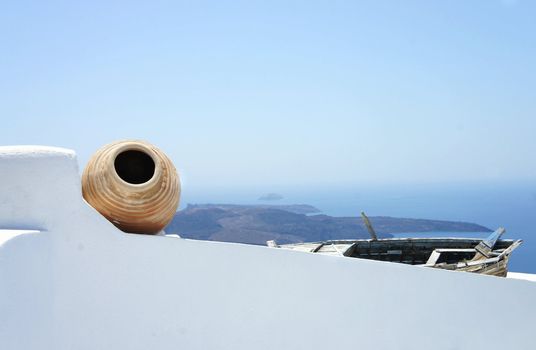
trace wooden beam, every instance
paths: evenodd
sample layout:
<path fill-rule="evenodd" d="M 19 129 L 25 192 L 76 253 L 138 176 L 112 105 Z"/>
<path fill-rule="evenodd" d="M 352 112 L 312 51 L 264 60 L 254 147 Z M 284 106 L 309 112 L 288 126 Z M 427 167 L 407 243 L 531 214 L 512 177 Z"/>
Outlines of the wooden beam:
<path fill-rule="evenodd" d="M 361 215 L 365 225 L 371 237 L 371 240 L 375 241 L 378 239 L 376 233 L 371 224 L 369 220 L 369 219 L 364 212 L 361 212 Z"/>

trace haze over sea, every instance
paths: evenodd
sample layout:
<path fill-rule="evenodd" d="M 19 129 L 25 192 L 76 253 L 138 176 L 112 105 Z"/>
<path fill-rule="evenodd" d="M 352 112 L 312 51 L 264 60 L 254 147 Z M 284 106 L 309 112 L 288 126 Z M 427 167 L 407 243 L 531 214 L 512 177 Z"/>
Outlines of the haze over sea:
<path fill-rule="evenodd" d="M 387 216 L 472 222 L 483 225 L 493 230 L 499 227 L 506 227 L 505 239 L 523 239 L 524 243 L 512 255 L 510 262 L 510 271 L 536 273 L 536 183 L 491 183 L 481 184 L 418 185 L 375 187 L 362 188 L 358 186 L 311 188 L 279 188 L 276 192 L 283 195 L 283 199 L 276 201 L 259 201 L 258 197 L 263 194 L 262 190 L 249 189 L 235 190 L 223 189 L 208 191 L 191 191 L 185 187 L 181 208 L 190 203 L 282 204 L 311 204 L 326 214 L 334 216 L 357 216 L 363 210 L 370 216 Z M 434 233 L 424 234 L 420 233 L 413 236 L 437 236 L 484 237 L 490 233 Z"/>

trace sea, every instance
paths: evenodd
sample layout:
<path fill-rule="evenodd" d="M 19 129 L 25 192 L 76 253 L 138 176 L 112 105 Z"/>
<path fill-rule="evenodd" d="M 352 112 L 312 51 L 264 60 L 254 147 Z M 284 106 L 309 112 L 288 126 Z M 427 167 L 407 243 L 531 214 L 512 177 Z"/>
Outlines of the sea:
<path fill-rule="evenodd" d="M 522 239 L 523 243 L 512 255 L 510 261 L 510 271 L 532 273 L 536 273 L 536 183 L 481 183 L 374 186 L 300 186 L 265 189 L 258 188 L 238 189 L 227 188 L 208 191 L 184 191 L 181 207 L 189 203 L 272 204 L 309 204 L 319 209 L 322 213 L 333 216 L 359 216 L 362 210 L 369 216 L 389 216 L 396 217 L 470 222 L 480 224 L 492 230 L 502 227 L 506 228 L 505 239 Z M 403 237 L 468 237 L 485 238 L 490 232 L 433 232 L 421 233 L 407 232 L 396 236 Z M 262 201 L 258 198 L 267 193 L 278 193 L 283 199 L 271 201 Z"/>

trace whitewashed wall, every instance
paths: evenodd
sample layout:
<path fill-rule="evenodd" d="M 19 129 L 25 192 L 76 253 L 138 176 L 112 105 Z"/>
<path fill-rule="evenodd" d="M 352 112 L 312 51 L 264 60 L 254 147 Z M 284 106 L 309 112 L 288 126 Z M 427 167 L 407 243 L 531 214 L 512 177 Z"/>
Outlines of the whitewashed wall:
<path fill-rule="evenodd" d="M 319 255 L 245 245 L 187 240 L 173 237 L 133 235 L 120 232 L 82 200 L 75 155 L 71 151 L 49 148 L 0 148 L 0 228 L 5 239 L 0 241 L 0 349 L 200 349 L 396 349 L 534 349 L 533 333 L 536 328 L 536 283 L 389 263 Z"/>

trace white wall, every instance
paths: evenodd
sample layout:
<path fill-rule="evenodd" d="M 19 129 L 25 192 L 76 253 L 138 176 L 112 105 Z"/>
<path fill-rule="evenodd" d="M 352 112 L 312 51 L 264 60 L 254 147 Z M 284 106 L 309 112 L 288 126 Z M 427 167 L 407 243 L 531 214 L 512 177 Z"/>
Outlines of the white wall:
<path fill-rule="evenodd" d="M 71 152 L 55 149 L 53 153 L 36 148 L 19 151 L 0 148 L 0 229 L 39 229 L 43 232 L 20 234 L 0 245 L 0 349 L 327 349 L 346 348 L 369 349 L 533 349 L 532 333 L 536 327 L 536 283 L 532 282 L 388 263 L 304 253 L 246 245 L 188 240 L 168 237 L 125 234 L 119 231 L 85 203 L 81 197 L 76 160 Z"/>

